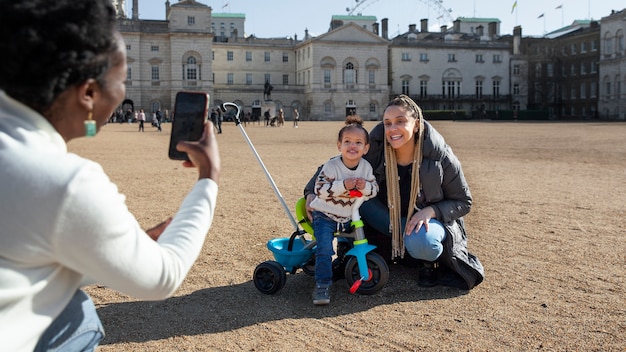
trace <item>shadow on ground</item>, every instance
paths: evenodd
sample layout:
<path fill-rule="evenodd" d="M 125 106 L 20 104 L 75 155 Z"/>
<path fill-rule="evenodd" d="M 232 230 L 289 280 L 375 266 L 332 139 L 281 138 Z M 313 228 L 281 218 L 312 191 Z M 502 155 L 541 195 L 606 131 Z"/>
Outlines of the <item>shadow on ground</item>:
<path fill-rule="evenodd" d="M 289 276 L 284 289 L 273 295 L 266 295 L 259 292 L 251 281 L 235 285 L 209 288 L 198 290 L 188 295 L 176 297 L 157 302 L 147 301 L 116 303 L 103 306 L 97 309 L 106 331 L 106 337 L 101 344 L 105 345 L 123 342 L 143 342 L 184 335 L 188 336 L 223 332 L 261 323 L 285 319 L 320 318 L 346 315 L 393 303 L 440 299 L 445 299 L 466 294 L 468 291 L 448 287 L 422 288 L 417 285 L 416 278 L 417 269 L 393 264 L 390 269 L 390 279 L 386 287 L 375 295 L 367 296 L 350 294 L 345 280 L 336 281 L 332 288 L 332 300 L 329 306 L 317 307 L 312 304 L 310 295 L 314 279 L 301 272 Z M 255 302 L 244 306 L 242 302 Z"/>

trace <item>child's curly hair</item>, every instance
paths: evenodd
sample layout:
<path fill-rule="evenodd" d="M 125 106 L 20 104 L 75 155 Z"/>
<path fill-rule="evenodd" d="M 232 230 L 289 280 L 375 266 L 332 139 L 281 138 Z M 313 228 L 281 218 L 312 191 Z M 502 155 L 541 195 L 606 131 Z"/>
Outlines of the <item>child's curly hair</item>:
<path fill-rule="evenodd" d="M 365 135 L 365 140 L 366 144 L 369 144 L 369 134 L 367 130 L 363 126 L 363 120 L 357 115 L 347 115 L 345 122 L 345 126 L 341 128 L 338 134 L 338 141 L 341 141 L 345 131 L 352 129 L 362 130 Z"/>

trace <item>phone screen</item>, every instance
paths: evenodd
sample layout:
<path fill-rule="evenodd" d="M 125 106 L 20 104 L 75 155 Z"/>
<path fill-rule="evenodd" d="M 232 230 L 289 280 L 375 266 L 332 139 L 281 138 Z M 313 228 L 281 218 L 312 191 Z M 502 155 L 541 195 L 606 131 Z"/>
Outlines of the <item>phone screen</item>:
<path fill-rule="evenodd" d="M 176 150 L 176 146 L 179 141 L 196 141 L 200 139 L 202 135 L 204 124 L 207 119 L 209 102 L 209 94 L 198 92 L 178 92 L 176 96 L 173 117 L 169 150 L 169 158 L 176 160 L 188 160 L 187 154 Z"/>

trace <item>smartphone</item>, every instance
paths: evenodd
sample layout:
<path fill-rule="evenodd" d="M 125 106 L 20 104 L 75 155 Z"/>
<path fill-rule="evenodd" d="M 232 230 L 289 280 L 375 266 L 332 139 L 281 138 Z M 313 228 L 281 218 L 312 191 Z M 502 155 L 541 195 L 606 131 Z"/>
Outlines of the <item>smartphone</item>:
<path fill-rule="evenodd" d="M 170 140 L 168 158 L 175 160 L 188 160 L 187 154 L 176 150 L 176 146 L 179 141 L 196 141 L 201 138 L 208 115 L 208 111 L 210 98 L 207 93 L 197 92 L 187 92 L 181 91 L 176 94 Z"/>

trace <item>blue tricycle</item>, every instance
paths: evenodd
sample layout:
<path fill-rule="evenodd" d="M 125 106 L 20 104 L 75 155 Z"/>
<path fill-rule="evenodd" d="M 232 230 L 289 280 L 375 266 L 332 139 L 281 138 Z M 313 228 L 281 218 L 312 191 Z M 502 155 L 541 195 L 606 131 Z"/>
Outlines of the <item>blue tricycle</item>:
<path fill-rule="evenodd" d="M 253 278 L 256 289 L 265 294 L 273 294 L 280 291 L 286 285 L 287 273 L 295 274 L 299 268 L 308 275 L 313 276 L 315 271 L 315 251 L 316 243 L 312 226 L 306 214 L 306 202 L 304 198 L 299 199 L 296 204 L 296 214 L 298 222 L 293 216 L 275 183 L 241 124 L 240 117 L 240 107 L 233 103 L 223 103 L 221 109 L 225 112 L 228 106 L 236 109 L 234 120 L 255 156 L 294 227 L 295 231 L 288 237 L 271 239 L 267 243 L 267 247 L 272 253 L 275 259 L 262 262 L 254 269 Z M 347 252 L 339 251 L 338 256 L 333 262 L 333 270 L 342 272 L 336 272 L 333 276 L 344 276 L 348 285 L 350 292 L 366 295 L 374 294 L 382 289 L 386 284 L 389 278 L 389 268 L 382 256 L 372 251 L 377 247 L 368 243 L 363 228 L 363 223 L 359 214 L 359 208 L 364 200 L 359 194 L 352 194 L 358 198 L 353 205 L 351 228 L 346 232 L 336 233 L 334 236 L 352 239 L 352 247 Z"/>

